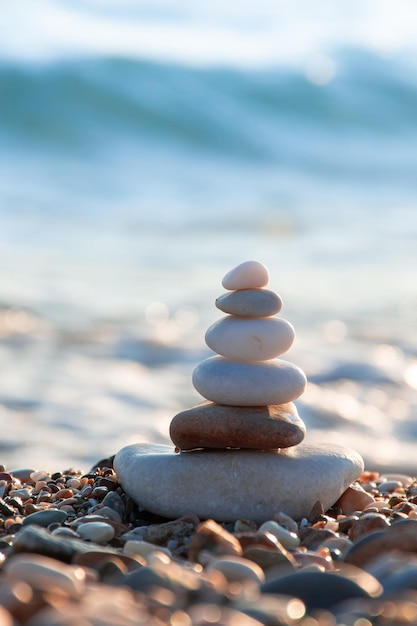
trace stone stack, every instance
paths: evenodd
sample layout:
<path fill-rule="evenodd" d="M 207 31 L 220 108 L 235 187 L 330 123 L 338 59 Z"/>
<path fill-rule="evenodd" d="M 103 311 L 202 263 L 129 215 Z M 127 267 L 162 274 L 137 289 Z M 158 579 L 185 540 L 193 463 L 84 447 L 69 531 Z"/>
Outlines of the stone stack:
<path fill-rule="evenodd" d="M 232 521 L 240 518 L 260 522 L 273 518 L 276 513 L 283 512 L 297 520 L 307 516 L 318 500 L 326 511 L 363 471 L 363 460 L 354 450 L 334 444 L 309 445 L 303 442 L 306 430 L 293 403 L 303 392 L 307 380 L 301 369 L 289 362 L 278 358 L 291 348 L 295 334 L 290 322 L 276 316 L 282 306 L 280 296 L 265 288 L 269 279 L 266 267 L 257 261 L 247 261 L 230 271 L 223 280 L 223 286 L 228 292 L 217 299 L 216 306 L 227 315 L 211 326 L 206 333 L 206 344 L 218 355 L 205 359 L 193 372 L 193 385 L 207 401 L 176 415 L 170 424 L 170 434 L 175 447 L 140 443 L 128 446 L 116 453 L 113 466 L 123 487 L 142 509 L 170 518 L 193 514 L 203 519 L 212 518 L 218 521 Z"/>
<path fill-rule="evenodd" d="M 282 309 L 282 300 L 278 294 L 264 288 L 270 279 L 265 265 L 255 261 L 247 261 L 228 273 L 223 280 L 223 287 L 231 291 L 216 299 L 216 306 L 228 315 L 215 323 L 206 331 L 206 343 L 218 356 L 211 357 L 202 362 L 193 372 L 193 384 L 197 391 L 209 401 L 175 415 L 171 423 L 170 432 L 171 439 L 180 451 L 201 448 L 227 448 L 274 449 L 285 448 L 299 444 L 305 436 L 305 427 L 292 401 L 303 393 L 306 382 L 305 374 L 298 367 L 286 361 L 276 358 L 290 349 L 295 337 L 294 329 L 288 321 L 274 316 Z"/>

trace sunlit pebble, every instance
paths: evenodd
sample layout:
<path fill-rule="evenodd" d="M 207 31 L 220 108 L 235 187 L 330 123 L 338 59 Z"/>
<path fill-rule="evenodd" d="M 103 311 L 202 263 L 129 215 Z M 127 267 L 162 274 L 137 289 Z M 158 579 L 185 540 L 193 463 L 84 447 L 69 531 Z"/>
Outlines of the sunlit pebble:
<path fill-rule="evenodd" d="M 303 70 L 308 81 L 317 86 L 322 86 L 331 82 L 335 76 L 336 72 L 336 65 L 333 59 L 327 55 L 323 54 L 316 54 L 309 58 Z"/>

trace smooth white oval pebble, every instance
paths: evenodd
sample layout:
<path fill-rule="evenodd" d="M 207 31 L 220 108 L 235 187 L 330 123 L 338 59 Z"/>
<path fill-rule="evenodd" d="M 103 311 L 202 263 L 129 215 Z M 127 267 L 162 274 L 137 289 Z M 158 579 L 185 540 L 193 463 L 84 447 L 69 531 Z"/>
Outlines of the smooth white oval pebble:
<path fill-rule="evenodd" d="M 57 560 L 45 556 L 30 554 L 17 554 L 7 561 L 5 568 L 8 576 L 22 582 L 26 583 L 33 588 L 45 591 L 56 591 L 64 593 L 72 597 L 78 597 L 83 593 L 85 585 L 86 574 L 84 568 L 64 564 Z"/>
<path fill-rule="evenodd" d="M 229 290 L 261 288 L 268 284 L 269 278 L 268 270 L 263 264 L 257 261 L 247 261 L 240 264 L 228 272 L 224 277 L 222 281 L 223 288 Z"/>
<path fill-rule="evenodd" d="M 298 397 L 303 393 L 306 383 L 306 377 L 301 369 L 289 362 L 278 359 L 263 362 L 251 363 L 233 361 L 220 356 L 214 356 L 203 361 L 193 370 L 192 381 L 195 388 L 203 397 L 215 403 L 234 406 L 264 406 L 272 404 L 282 404 L 290 402 Z"/>
<path fill-rule="evenodd" d="M 265 574 L 259 565 L 252 561 L 243 557 L 238 557 L 230 556 L 225 558 L 217 559 L 213 561 L 207 566 L 206 571 L 218 571 L 222 573 L 229 582 L 254 582 L 259 584 L 265 581 Z"/>
<path fill-rule="evenodd" d="M 216 353 L 231 359 L 250 362 L 270 360 L 288 351 L 294 341 L 295 333 L 293 326 L 287 321 L 281 318 L 269 318 L 249 319 L 227 316 L 210 325 L 205 336 L 206 344 Z"/>
<path fill-rule="evenodd" d="M 114 528 L 110 525 L 104 522 L 100 522 L 87 522 L 78 526 L 77 532 L 82 539 L 91 541 L 100 544 L 105 544 L 113 539 L 115 532 Z"/>
<path fill-rule="evenodd" d="M 272 520 L 268 520 L 261 525 L 258 532 L 266 533 L 267 532 L 275 536 L 278 540 L 285 548 L 290 549 L 297 547 L 300 543 L 300 540 L 297 534 L 289 531 L 285 528 L 281 526 L 276 522 Z"/>
<path fill-rule="evenodd" d="M 156 545 L 145 541 L 139 540 L 128 540 L 125 544 L 123 550 L 124 553 L 130 555 L 136 555 L 144 557 L 146 559 L 148 559 L 150 555 L 156 552 L 161 552 L 165 554 L 170 557 L 172 556 L 171 551 L 167 548 Z"/>

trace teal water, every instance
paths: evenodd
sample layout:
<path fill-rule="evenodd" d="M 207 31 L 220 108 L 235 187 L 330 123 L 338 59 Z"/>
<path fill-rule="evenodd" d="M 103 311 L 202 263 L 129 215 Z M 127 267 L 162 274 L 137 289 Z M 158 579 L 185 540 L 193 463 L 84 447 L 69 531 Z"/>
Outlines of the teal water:
<path fill-rule="evenodd" d="M 0 406 L 4 435 L 0 450 L 10 466 L 22 455 L 37 464 L 78 463 L 84 466 L 134 438 L 164 440 L 172 413 L 199 400 L 191 385 L 191 369 L 206 353 L 203 330 L 218 317 L 214 304 L 223 274 L 242 260 L 256 257 L 269 267 L 272 287 L 284 297 L 284 315 L 296 326 L 297 342 L 289 357 L 306 370 L 312 384 L 301 404 L 311 436 L 354 443 L 374 466 L 413 464 L 417 346 L 417 244 L 417 64 L 414 10 L 411 4 L 386 2 L 384 12 L 372 2 L 309 5 L 261 2 L 226 8 L 214 3 L 144 3 L 44 2 L 41 10 L 22 0 L 6 6 L 0 26 L 0 333 Z"/>

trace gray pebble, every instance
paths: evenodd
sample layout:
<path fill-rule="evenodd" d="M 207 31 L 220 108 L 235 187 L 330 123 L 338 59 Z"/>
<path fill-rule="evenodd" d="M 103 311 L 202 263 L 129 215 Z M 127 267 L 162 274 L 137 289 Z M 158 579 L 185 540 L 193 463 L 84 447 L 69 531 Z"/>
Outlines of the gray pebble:
<path fill-rule="evenodd" d="M 217 308 L 226 313 L 237 316 L 246 317 L 268 317 L 274 315 L 280 311 L 282 307 L 282 301 L 279 295 L 270 290 L 264 289 L 246 289 L 244 290 L 239 290 L 224 294 L 217 298 L 215 303 Z"/>
<path fill-rule="evenodd" d="M 50 524 L 57 523 L 62 524 L 67 518 L 67 513 L 64 511 L 56 509 L 44 509 L 46 510 L 37 511 L 29 515 L 24 519 L 23 524 L 25 526 L 32 525 L 32 524 L 40 526 L 45 527 L 49 526 Z"/>

